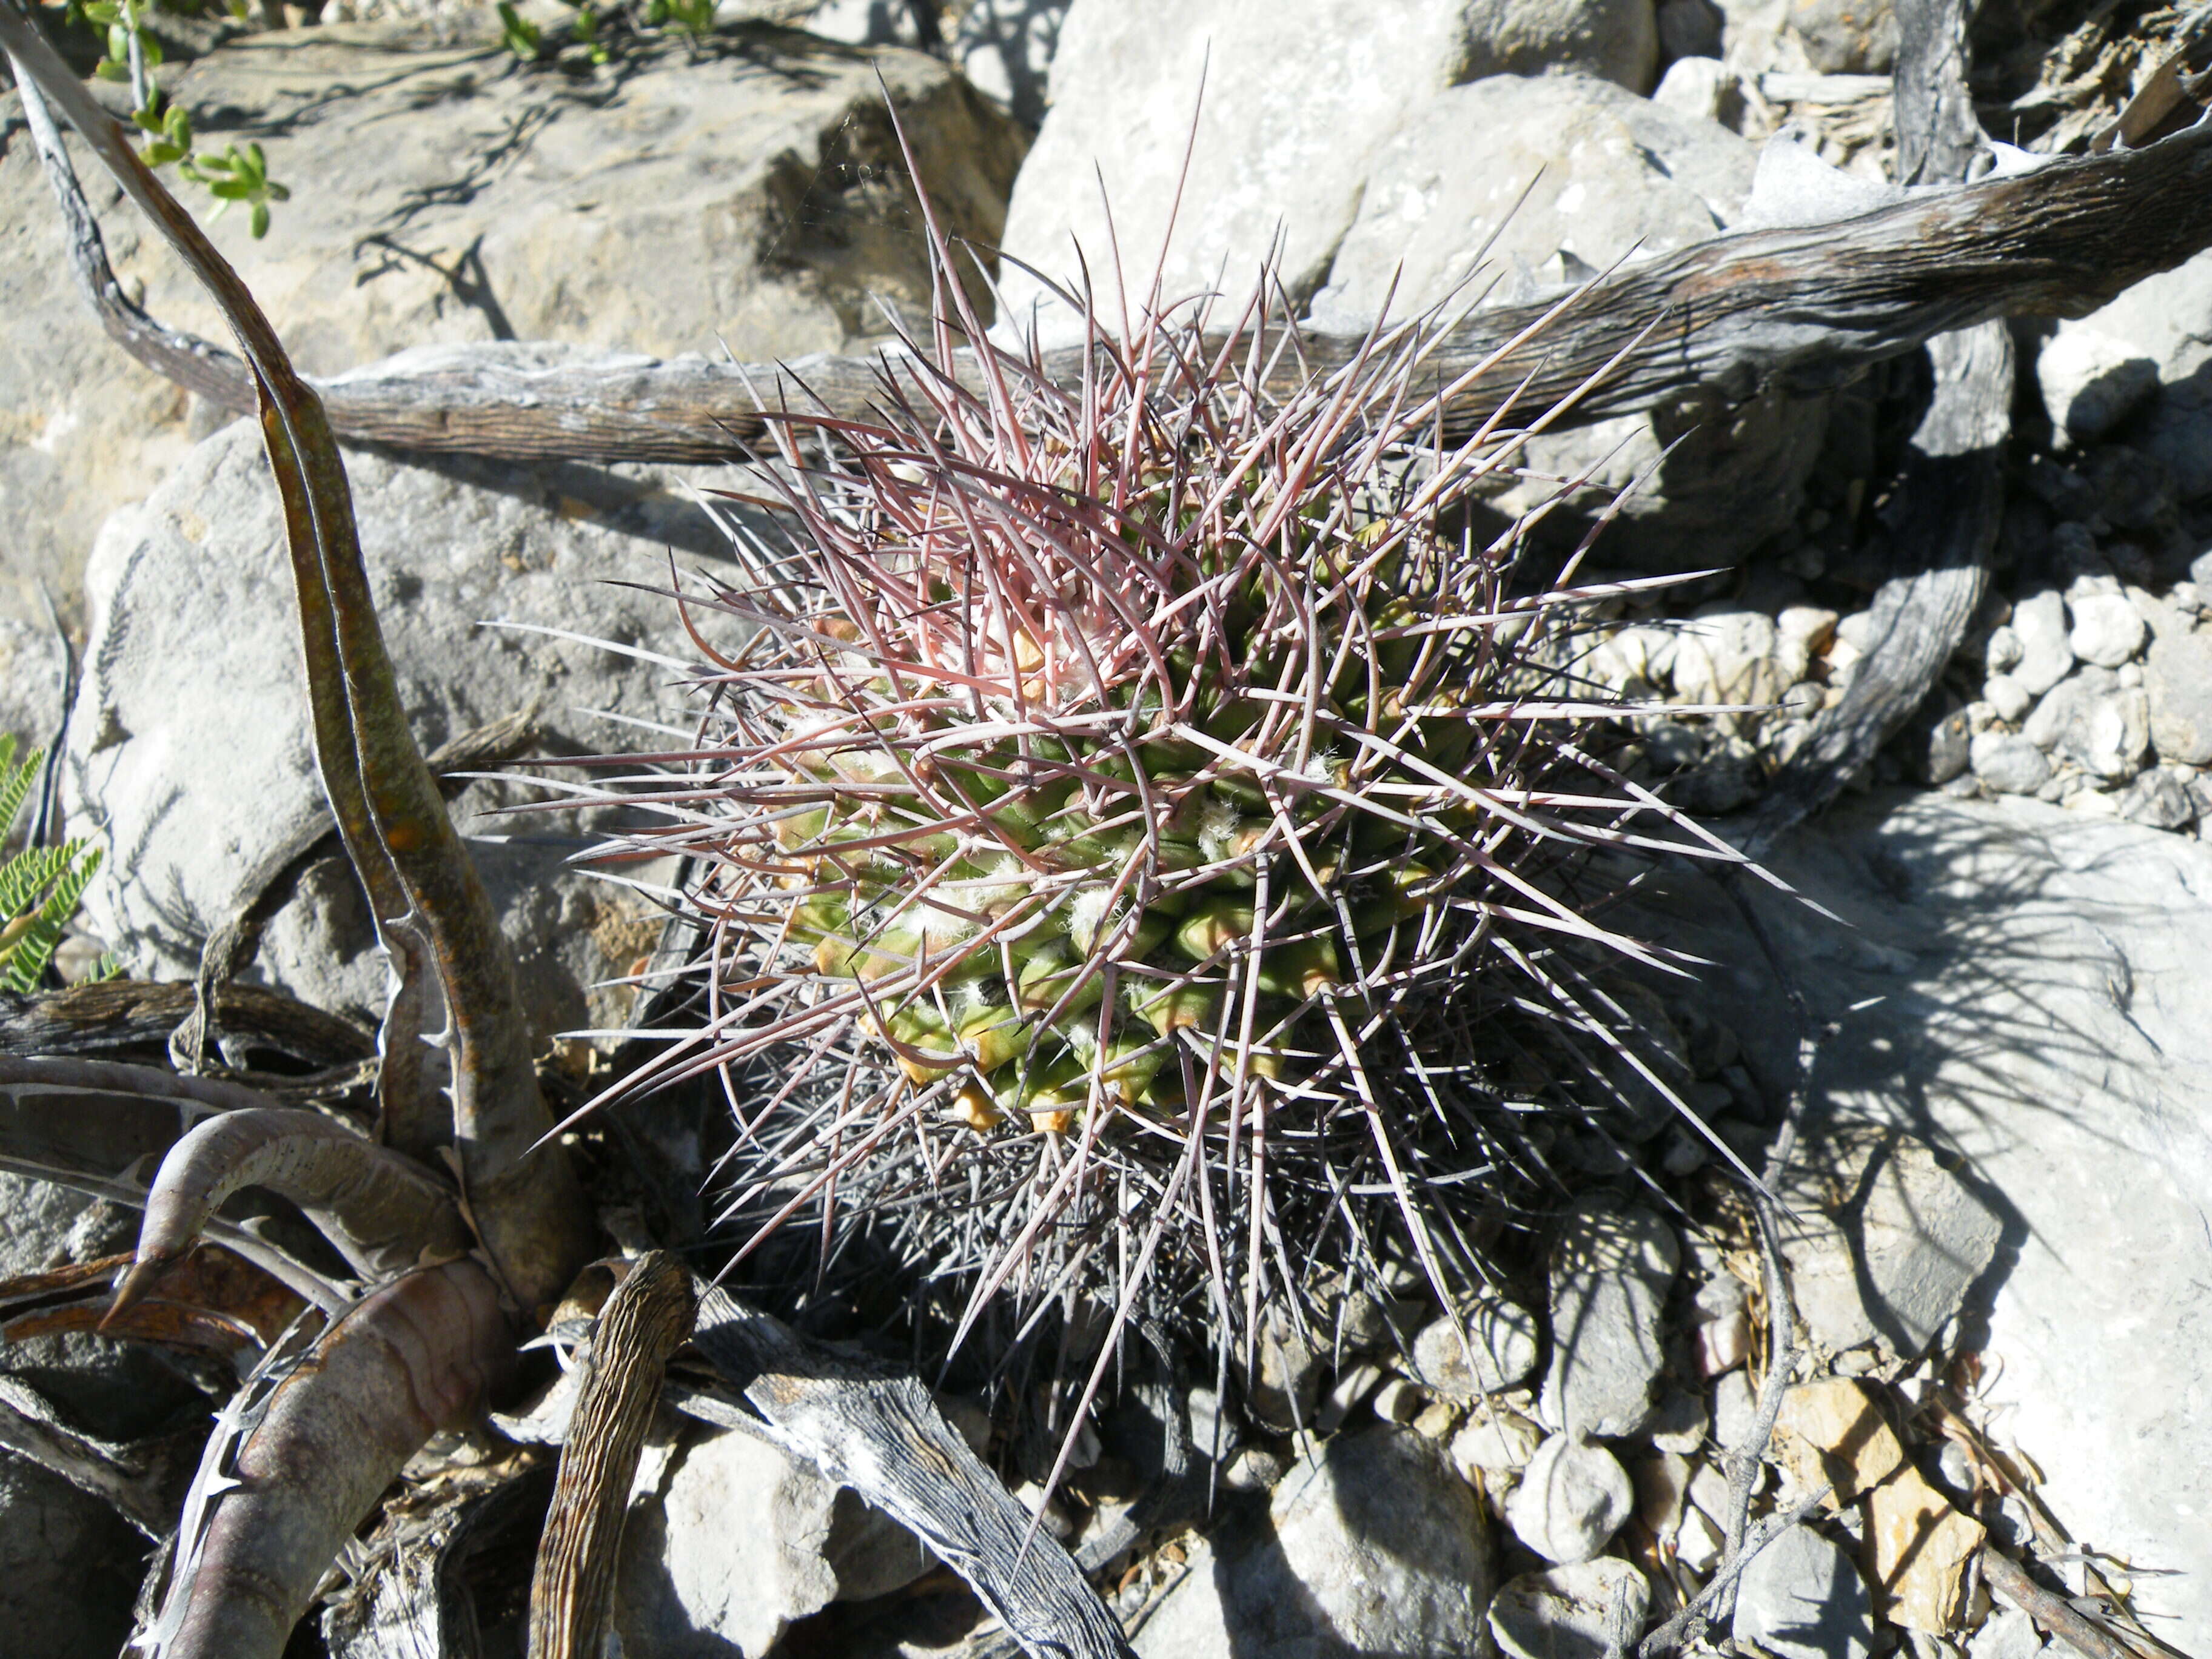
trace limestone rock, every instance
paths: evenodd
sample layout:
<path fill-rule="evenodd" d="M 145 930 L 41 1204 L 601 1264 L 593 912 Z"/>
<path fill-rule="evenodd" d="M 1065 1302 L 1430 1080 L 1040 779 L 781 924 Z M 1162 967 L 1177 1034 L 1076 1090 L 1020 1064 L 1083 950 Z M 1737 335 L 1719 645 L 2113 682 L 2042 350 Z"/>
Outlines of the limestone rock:
<path fill-rule="evenodd" d="M 2158 363 L 2087 324 L 2062 323 L 2037 359 L 2036 372 L 2045 406 L 2057 429 L 2077 444 L 2094 442 L 2144 403 L 2159 387 Z"/>
<path fill-rule="evenodd" d="M 2149 747 L 2148 703 L 2142 688 L 2122 686 L 2111 670 L 2087 665 L 2045 694 L 2022 726 L 2022 735 L 2043 750 L 2069 760 L 2099 776 L 2116 781 L 2132 776 L 2140 768 Z"/>
<path fill-rule="evenodd" d="M 2070 607 L 2073 622 L 2068 641 L 2077 659 L 2112 669 L 2130 660 L 2142 646 L 2146 634 L 2145 622 L 2125 596 L 2117 593 L 2090 593 L 2074 600 Z"/>
<path fill-rule="evenodd" d="M 2074 664 L 2063 598 L 2056 591 L 2045 590 L 2014 604 L 2010 626 L 2020 644 L 2022 655 L 2009 671 L 2012 676 L 2031 696 L 2040 697 L 2063 679 Z"/>
<path fill-rule="evenodd" d="M 1596 76 L 1639 94 L 1650 90 L 1658 70 L 1658 23 L 1650 0 L 1471 0 L 1465 11 L 1469 47 L 1468 73 L 1472 76 L 1503 74 L 1533 76 L 1548 70 L 1573 70 Z M 1711 30 L 1717 45 L 1717 26 Z"/>
<path fill-rule="evenodd" d="M 2212 1512 L 2212 1250 L 2200 1220 L 2212 1174 L 2212 849 L 2185 837 L 2027 800 L 1964 801 L 1876 792 L 1793 834 L 1769 855 L 1775 873 L 1851 924 L 1840 929 L 1794 900 L 1759 901 L 1766 926 L 1818 1018 L 1840 1022 L 1812 1085 L 1826 1108 L 1808 1132 L 1823 1142 L 1853 1123 L 1932 1138 L 1965 1160 L 1960 1170 L 2000 1224 L 1998 1251 L 1960 1315 L 1958 1345 L 1982 1353 L 1986 1398 L 2003 1438 L 2042 1471 L 2037 1493 L 2069 1536 L 2135 1563 L 2137 1612 L 2182 1651 L 2212 1650 L 2212 1583 L 2197 1571 L 2196 1519 Z M 1796 1029 L 1757 944 L 1714 910 L 1703 884 L 1686 879 L 1650 896 L 1642 924 L 1718 966 L 1703 974 L 1699 995 L 1746 1042 L 1745 1065 L 1762 1079 L 1791 1076 Z"/>
<path fill-rule="evenodd" d="M 1744 1571 L 1737 1595 L 1732 1630 L 1736 1640 L 1753 1643 L 1780 1659 L 1864 1659 L 1872 1650 L 1874 1633 L 1869 1592 L 1849 1556 L 1838 1547 L 1809 1527 L 1799 1524 L 1769 1543 Z"/>
<path fill-rule="evenodd" d="M 1411 1653 L 1471 1659 L 1479 1652 L 1493 1571 L 1486 1520 L 1472 1492 L 1451 1473 L 1434 1443 L 1409 1431 L 1385 1425 L 1338 1437 L 1295 1466 L 1275 1489 L 1265 1522 L 1243 1531 L 1232 1527 L 1192 1551 L 1185 1574 L 1132 1638 L 1139 1659 L 1349 1659 L 1361 1655 Z"/>
<path fill-rule="evenodd" d="M 1985 1536 L 1983 1527 L 1957 1511 L 1917 1470 L 1909 1466 L 1869 1492 L 1863 1506 L 1866 1559 L 1876 1588 L 1876 1605 L 1887 1622 L 1940 1636 L 1958 1629 L 1966 1612 L 1966 1570 Z"/>
<path fill-rule="evenodd" d="M 1392 289 L 1395 315 L 1469 301 L 1495 272 L 1500 297 L 1521 296 L 1626 258 L 1646 258 L 1711 238 L 1736 222 L 1753 183 L 1757 155 L 1749 144 L 1714 121 L 1644 100 L 1589 75 L 1559 73 L 1535 78 L 1499 76 L 1444 91 L 1415 111 L 1376 153 L 1360 204 L 1312 306 L 1316 322 L 1336 328 L 1365 327 Z M 1626 487 L 1657 470 L 1604 535 L 1607 561 L 1662 569 L 1713 561 L 1716 546 L 1745 549 L 1790 524 L 1825 428 L 1825 402 L 1769 392 L 1734 408 L 1711 398 L 1530 441 L 1525 464 L 1546 477 L 1590 480 L 1546 533 L 1571 540 Z M 1556 494 L 1559 486 L 1532 480 L 1507 491 L 1495 504 L 1500 512 L 1527 511 Z M 1481 271 L 1472 262 L 1487 240 L 1491 245 Z"/>
<path fill-rule="evenodd" d="M 118 514 L 104 531 L 89 576 L 94 616 L 65 777 L 67 806 L 76 823 L 100 826 L 110 852 L 84 901 L 87 925 L 141 975 L 189 978 L 208 933 L 228 915 L 239 881 L 298 823 L 325 809 L 311 748 L 290 569 L 258 427 L 241 422 L 198 446 L 148 502 Z M 365 558 L 404 702 L 425 750 L 486 721 L 538 707 L 547 753 L 598 752 L 629 738 L 586 710 L 647 716 L 675 708 L 668 668 L 561 639 L 481 625 L 489 621 L 556 627 L 619 642 L 684 648 L 672 604 L 609 582 L 665 580 L 667 550 L 716 559 L 724 538 L 661 471 L 441 461 L 433 467 L 359 453 L 349 460 Z M 535 1036 L 597 1021 L 586 986 L 626 970 L 658 938 L 653 911 L 627 893 L 563 866 L 580 827 L 565 814 L 532 822 L 477 822 L 476 813 L 520 793 L 515 785 L 472 784 L 455 807 L 461 832 L 523 832 L 471 846 L 517 958 Z M 334 858 L 316 866 L 264 937 L 264 976 L 319 1007 L 381 1012 L 386 974 L 350 871 Z M 471 348 L 514 358 L 526 348 Z M 625 1006 L 600 994 L 600 1016 Z"/>
<path fill-rule="evenodd" d="M 1655 1212 L 1639 1205 L 1617 1211 L 1603 1194 L 1593 1194 L 1578 1201 L 1566 1214 L 1551 1255 L 1553 1353 L 1541 1397 L 1541 1412 L 1548 1427 L 1599 1437 L 1636 1433 L 1650 1414 L 1653 1389 L 1663 1362 L 1658 1316 L 1680 1263 L 1680 1245 L 1670 1225 Z"/>
<path fill-rule="evenodd" d="M 1776 1424 L 1775 1446 L 1800 1489 L 1809 1492 L 1825 1485 L 1833 1486 L 1832 1503 L 1849 1504 L 1905 1465 L 1904 1449 L 1864 1386 L 1854 1379 L 1835 1378 L 1790 1388 L 1784 1393 Z"/>
<path fill-rule="evenodd" d="M 1804 46 L 1806 56 L 1814 71 L 1826 75 L 1887 74 L 1894 62 L 1898 35 L 1897 21 L 1890 0 L 1789 0 L 1788 26 Z"/>
<path fill-rule="evenodd" d="M 1617 1558 L 1604 1557 L 1516 1577 L 1501 1588 L 1489 1609 L 1489 1627 L 1499 1650 L 1512 1659 L 1600 1659 L 1608 1650 L 1609 1628 L 1617 1609 L 1628 1624 L 1631 1636 L 1640 1628 L 1650 1599 L 1650 1585 L 1635 1566 Z"/>
<path fill-rule="evenodd" d="M 1818 1194 L 1826 1204 L 1801 1203 L 1785 1227 L 1784 1250 L 1800 1315 L 1829 1348 L 1840 1352 L 1876 1339 L 1898 1358 L 1918 1358 L 1994 1257 L 2002 1223 L 1988 1204 L 1938 1161 L 1923 1142 L 1897 1133 L 1831 1155 L 1799 1191 L 1808 1200 Z"/>
<path fill-rule="evenodd" d="M 1528 1463 L 1506 1507 L 1508 1522 L 1522 1544 L 1547 1559 L 1567 1565 L 1598 1555 L 1634 1508 L 1633 1489 L 1626 1472 L 1609 1452 L 1577 1435 L 1562 1433 L 1547 1439 Z"/>
<path fill-rule="evenodd" d="M 2150 739 L 2161 761 L 2199 766 L 2212 763 L 2212 635 L 2161 633 L 2153 642 L 2144 665 L 2144 690 L 2147 695 Z"/>
<path fill-rule="evenodd" d="M 10 1659 L 73 1659 L 118 1651 L 132 1630 L 131 1612 L 145 1543 L 108 1505 L 45 1469 L 0 1449 L 0 1620 Z"/>
<path fill-rule="evenodd" d="M 441 20 L 276 30 L 244 36 L 219 52 L 164 72 L 165 88 L 214 145 L 242 137 L 246 111 L 274 176 L 293 192 L 260 242 L 237 213 L 206 227 L 263 306 L 304 373 L 330 375 L 417 345 L 524 338 L 666 356 L 730 349 L 741 360 L 787 359 L 884 331 L 869 294 L 920 307 L 930 293 L 922 241 L 876 76 L 880 68 L 938 211 L 957 232 L 994 246 L 1024 141 L 1018 128 L 945 65 L 919 52 L 865 51 L 759 25 L 714 33 L 696 46 L 671 40 L 583 78 L 514 63 L 489 5 Z M 71 602 L 96 528 L 110 510 L 145 495 L 208 428 L 178 390 L 132 364 L 102 333 L 67 276 L 53 201 L 26 142 L 0 156 L 0 488 L 15 531 L 0 549 L 0 612 L 37 617 L 27 580 L 40 572 Z M 100 185 L 94 188 L 119 275 L 164 321 L 222 340 L 228 332 L 180 263 Z"/>
<path fill-rule="evenodd" d="M 1453 1399 L 1465 1401 L 1520 1383 L 1534 1371 L 1537 1360 L 1537 1331 L 1534 1319 L 1527 1310 L 1499 1300 L 1480 1303 L 1466 1322 L 1466 1340 L 1462 1341 L 1457 1322 L 1446 1317 L 1431 1322 L 1417 1334 L 1412 1352 L 1415 1374 L 1430 1388 Z M 1470 1348 L 1474 1356 L 1474 1370 L 1468 1365 Z"/>
<path fill-rule="evenodd" d="M 1164 297 L 1173 302 L 1225 283 L 1231 293 L 1248 292 L 1279 228 L 1283 238 L 1279 276 L 1294 296 L 1308 296 L 1326 279 L 1331 258 L 1358 210 L 1375 153 L 1421 102 L 1473 73 L 1466 0 L 1420 0 L 1377 9 L 1353 0 L 1293 0 L 1262 8 L 1236 0 L 1078 0 L 1063 19 L 1052 71 L 1052 105 L 1014 188 L 1002 246 L 1062 283 L 1079 280 L 1078 243 L 1102 292 L 1114 291 L 1106 203 L 1131 290 L 1142 293 L 1161 255 L 1187 155 L 1189 165 L 1173 240 L 1160 267 Z M 1034 315 L 1048 343 L 1076 337 L 1079 319 L 1048 300 L 1041 283 L 1010 265 L 1001 283 L 1009 319 L 1019 327 Z"/>
<path fill-rule="evenodd" d="M 2025 736 L 1995 730 L 1973 734 L 1969 745 L 1970 764 L 1975 777 L 1996 792 L 2024 795 L 2032 794 L 2050 781 L 2053 770 L 2043 750 Z"/>

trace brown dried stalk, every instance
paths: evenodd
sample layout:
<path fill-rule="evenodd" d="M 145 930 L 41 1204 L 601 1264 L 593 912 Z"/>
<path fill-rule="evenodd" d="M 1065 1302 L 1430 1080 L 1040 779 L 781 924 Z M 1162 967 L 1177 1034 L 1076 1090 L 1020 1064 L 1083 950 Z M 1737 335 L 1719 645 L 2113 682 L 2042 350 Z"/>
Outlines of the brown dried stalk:
<path fill-rule="evenodd" d="M 598 1659 L 611 1603 L 623 1520 L 645 1435 L 657 1407 L 667 1360 L 690 1332 L 697 1305 L 689 1273 L 672 1254 L 655 1250 L 639 1259 L 607 1299 L 582 1360 L 576 1399 L 533 1577 L 529 1626 L 529 1659 Z"/>

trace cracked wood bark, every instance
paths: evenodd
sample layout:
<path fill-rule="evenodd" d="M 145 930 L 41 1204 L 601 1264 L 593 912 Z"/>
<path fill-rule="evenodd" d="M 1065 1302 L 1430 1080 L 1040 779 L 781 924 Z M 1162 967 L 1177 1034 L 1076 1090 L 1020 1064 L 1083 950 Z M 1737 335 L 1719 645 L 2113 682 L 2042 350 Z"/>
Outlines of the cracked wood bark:
<path fill-rule="evenodd" d="M 672 1254 L 655 1250 L 639 1259 L 609 1297 L 598 1320 L 586 1358 L 532 1581 L 529 1626 L 529 1659 L 599 1659 L 611 1613 L 623 1522 L 645 1434 L 659 1403 L 666 1362 L 690 1332 L 697 1305 L 689 1273 Z"/>
<path fill-rule="evenodd" d="M 1886 520 L 1897 569 L 1875 595 L 1871 644 L 1837 707 L 1822 712 L 1751 821 L 1746 848 L 1755 854 L 1827 802 L 1867 765 L 1925 698 L 1964 635 L 1987 588 L 1988 565 L 2003 512 L 2002 453 L 2008 433 L 2015 365 L 2010 336 L 2003 321 L 1990 320 L 1929 343 L 1936 377 L 1931 401 L 1911 439 L 1902 476 Z M 1894 79 L 1899 177 L 1909 183 L 1966 179 L 1985 149 L 1966 86 L 1964 42 L 1967 0 L 1899 0 L 1899 47 Z"/>
<path fill-rule="evenodd" d="M 1591 288 L 1525 344 L 1505 349 L 1547 313 L 1547 302 L 1483 311 L 1452 328 L 1432 358 L 1439 385 L 1465 377 L 1448 404 L 1447 431 L 1471 428 L 1527 381 L 1516 406 L 1534 415 L 1600 377 L 1565 419 L 1568 424 L 1644 410 L 1705 387 L 1740 400 L 1771 378 L 1803 388 L 1829 384 L 1946 334 L 2009 315 L 2082 315 L 2142 278 L 2179 264 L 2212 241 L 2212 126 L 2202 123 L 2145 148 L 2055 161 L 2038 170 L 1904 202 L 1843 222 L 1726 235 L 1622 271 Z M 402 449 L 528 459 L 678 462 L 720 461 L 764 434 L 759 402 L 858 415 L 881 400 L 881 377 L 912 377 L 911 362 L 823 356 L 781 365 L 731 366 L 698 361 L 525 372 L 483 365 L 392 372 L 372 367 L 313 384 L 340 437 Z M 234 355 L 159 322 L 124 296 L 63 149 L 39 147 L 68 226 L 71 264 L 107 332 L 138 361 L 223 409 L 252 409 L 252 381 Z M 1304 359 L 1322 371 L 1348 361 L 1360 338 L 1307 331 Z M 1079 379 L 1079 348 L 1048 355 L 1054 378 Z"/>
<path fill-rule="evenodd" d="M 748 1309 L 718 1287 L 703 1285 L 694 1344 L 721 1378 L 759 1413 L 759 1420 L 708 1394 L 691 1392 L 677 1403 L 703 1419 L 761 1433 L 899 1522 L 959 1574 L 1032 1659 L 1129 1659 L 1130 1650 L 1116 1620 L 1060 1544 L 1036 1528 L 1031 1516 L 944 1419 L 921 1382 L 806 1343 L 778 1322 Z"/>

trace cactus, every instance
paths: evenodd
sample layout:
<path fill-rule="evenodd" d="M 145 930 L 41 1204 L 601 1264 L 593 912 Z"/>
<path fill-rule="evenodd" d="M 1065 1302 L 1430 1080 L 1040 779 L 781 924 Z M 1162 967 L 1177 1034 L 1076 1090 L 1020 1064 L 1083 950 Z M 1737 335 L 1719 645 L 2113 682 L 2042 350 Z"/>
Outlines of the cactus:
<path fill-rule="evenodd" d="M 752 1254 L 779 1230 L 821 1243 L 792 1279 L 820 1284 L 867 1234 L 954 1302 L 940 1350 L 956 1347 L 1010 1282 L 1018 1316 L 1070 1296 L 1188 1326 L 1249 1357 L 1261 1314 L 1399 1259 L 1452 1300 L 1476 1274 L 1460 1223 L 1534 1157 L 1520 1126 L 1537 1104 L 1597 1114 L 1634 1060 L 1632 1024 L 1600 985 L 1607 961 L 1653 958 L 1587 914 L 1608 887 L 1589 854 L 1668 849 L 1735 859 L 1599 759 L 1616 708 L 1584 694 L 1572 671 L 1580 617 L 1619 589 L 1525 581 L 1520 529 L 1477 537 L 1470 498 L 1504 467 L 1510 409 L 1480 431 L 1447 435 L 1427 323 L 1377 330 L 1350 363 L 1283 380 L 1297 336 L 1264 286 L 1224 325 L 1200 307 L 1144 309 L 1120 331 L 1091 321 L 1078 381 L 1040 354 L 989 348 L 939 252 L 943 316 L 865 422 L 785 409 L 766 477 L 774 520 L 728 514 L 745 578 L 679 593 L 708 705 L 697 745 L 653 757 L 665 781 L 625 795 L 664 819 L 603 849 L 611 859 L 690 855 L 684 904 L 709 928 L 710 1015 L 625 1087 L 766 1061 L 730 1088 L 741 1131 L 726 1213 Z"/>

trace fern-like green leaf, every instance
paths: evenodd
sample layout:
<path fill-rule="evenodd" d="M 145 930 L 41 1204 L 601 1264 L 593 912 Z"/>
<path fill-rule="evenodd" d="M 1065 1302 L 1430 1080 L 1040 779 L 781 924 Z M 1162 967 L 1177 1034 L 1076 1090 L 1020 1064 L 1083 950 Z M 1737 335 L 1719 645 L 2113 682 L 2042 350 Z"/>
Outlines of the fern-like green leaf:
<path fill-rule="evenodd" d="M 69 848 L 26 848 L 0 866 L 0 924 L 11 921 L 39 908 L 46 891 L 65 872 L 71 857 Z"/>
<path fill-rule="evenodd" d="M 0 975 L 11 990 L 26 993 L 33 989 L 64 935 L 84 890 L 100 863 L 100 850 L 82 841 L 74 841 L 58 848 L 40 850 L 59 854 L 59 867 L 45 901 L 26 927 L 0 955 Z M 14 922 L 7 931 L 15 932 Z"/>
<path fill-rule="evenodd" d="M 44 750 L 33 750 L 19 766 L 12 765 L 16 745 L 13 734 L 0 736 L 0 840 L 4 840 L 14 830 L 15 821 L 37 781 L 45 757 Z"/>

